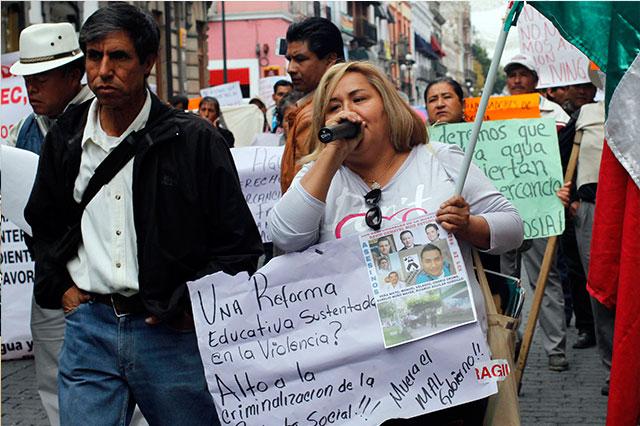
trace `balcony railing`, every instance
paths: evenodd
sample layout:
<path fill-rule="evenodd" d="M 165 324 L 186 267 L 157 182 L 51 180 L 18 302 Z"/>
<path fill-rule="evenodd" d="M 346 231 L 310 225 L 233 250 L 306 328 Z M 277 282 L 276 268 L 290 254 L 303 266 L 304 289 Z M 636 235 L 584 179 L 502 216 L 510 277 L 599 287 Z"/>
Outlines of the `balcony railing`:
<path fill-rule="evenodd" d="M 358 39 L 360 45 L 367 47 L 370 47 L 376 44 L 378 40 L 377 35 L 377 29 L 375 25 L 370 23 L 366 18 L 361 17 L 356 20 L 355 30 L 355 34 Z"/>

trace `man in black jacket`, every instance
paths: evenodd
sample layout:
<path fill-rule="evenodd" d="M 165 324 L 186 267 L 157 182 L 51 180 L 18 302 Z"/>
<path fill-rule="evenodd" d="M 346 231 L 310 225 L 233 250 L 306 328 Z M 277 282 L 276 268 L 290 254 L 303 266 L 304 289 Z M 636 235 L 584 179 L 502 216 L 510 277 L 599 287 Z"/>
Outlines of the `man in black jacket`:
<path fill-rule="evenodd" d="M 97 98 L 64 113 L 45 139 L 36 181 L 24 215 L 33 228 L 36 263 L 36 301 L 45 308 L 63 308 L 66 314 L 66 336 L 60 357 L 59 390 L 61 424 L 127 424 L 136 402 L 150 424 L 184 424 L 204 425 L 219 424 L 206 384 L 193 325 L 186 282 L 217 271 L 235 274 L 243 270 L 253 273 L 262 250 L 260 236 L 243 197 L 232 158 L 219 133 L 206 121 L 166 106 L 147 90 L 146 80 L 156 59 L 160 33 L 153 17 L 134 6 L 118 2 L 95 12 L 82 26 L 79 42 L 86 58 L 87 81 Z M 79 203 L 98 165 L 120 144 L 135 144 L 135 155 L 94 196 L 83 211 Z M 82 239 L 77 247 L 68 248 L 69 234 L 79 223 Z"/>

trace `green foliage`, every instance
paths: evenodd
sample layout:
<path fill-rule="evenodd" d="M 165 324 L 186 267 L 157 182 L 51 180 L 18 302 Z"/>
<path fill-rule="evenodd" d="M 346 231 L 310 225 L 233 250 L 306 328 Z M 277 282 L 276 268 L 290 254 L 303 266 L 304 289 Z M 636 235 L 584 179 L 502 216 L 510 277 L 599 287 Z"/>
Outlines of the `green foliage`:
<path fill-rule="evenodd" d="M 386 318 L 391 319 L 393 318 L 397 310 L 395 304 L 392 302 L 388 303 L 382 303 L 378 304 L 378 307 L 379 313 L 382 318 Z"/>
<path fill-rule="evenodd" d="M 474 88 L 474 92 L 476 96 L 480 96 L 483 88 L 485 79 L 488 73 L 491 63 L 491 59 L 484 48 L 476 42 L 472 46 L 472 56 L 481 65 L 482 78 L 477 78 Z M 503 68 L 499 66 L 496 76 L 496 80 L 495 80 L 492 94 L 496 95 L 501 94 L 506 84 L 506 77 Z"/>

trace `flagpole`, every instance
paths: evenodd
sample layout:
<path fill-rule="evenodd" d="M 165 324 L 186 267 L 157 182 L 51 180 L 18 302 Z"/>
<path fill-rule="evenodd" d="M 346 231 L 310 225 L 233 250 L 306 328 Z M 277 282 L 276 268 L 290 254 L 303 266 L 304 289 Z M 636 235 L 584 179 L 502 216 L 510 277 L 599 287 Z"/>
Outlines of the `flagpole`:
<path fill-rule="evenodd" d="M 508 7 L 503 22 L 489 70 L 485 82 L 481 99 L 475 118 L 469 142 L 465 150 L 465 154 L 455 189 L 455 195 L 460 195 L 464 186 L 475 148 L 478 136 L 480 131 L 484 116 L 493 88 L 498 68 L 502 55 L 510 27 L 515 24 L 518 14 L 522 7 L 521 1 L 514 1 Z"/>

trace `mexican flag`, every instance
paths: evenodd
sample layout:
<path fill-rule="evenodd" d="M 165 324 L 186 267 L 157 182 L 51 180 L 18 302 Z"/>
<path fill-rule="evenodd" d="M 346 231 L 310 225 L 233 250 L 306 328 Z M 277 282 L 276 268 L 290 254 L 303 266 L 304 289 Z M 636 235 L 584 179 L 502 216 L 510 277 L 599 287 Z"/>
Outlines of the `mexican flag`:
<path fill-rule="evenodd" d="M 640 2 L 611 1 L 607 2 L 540 2 L 529 3 L 550 20 L 567 40 L 579 49 L 606 73 L 605 101 L 607 116 L 605 127 L 606 142 L 603 152 L 598 185 L 588 280 L 588 291 L 602 303 L 616 309 L 616 318 L 607 425 L 636 426 L 640 420 L 640 273 L 640 145 Z"/>

